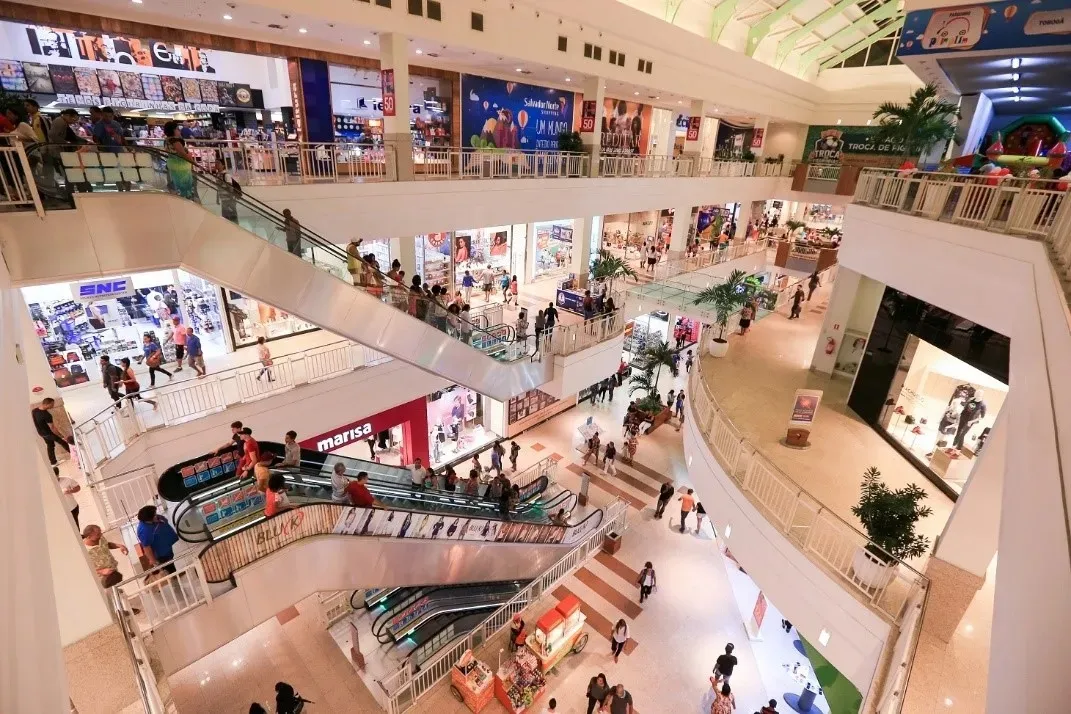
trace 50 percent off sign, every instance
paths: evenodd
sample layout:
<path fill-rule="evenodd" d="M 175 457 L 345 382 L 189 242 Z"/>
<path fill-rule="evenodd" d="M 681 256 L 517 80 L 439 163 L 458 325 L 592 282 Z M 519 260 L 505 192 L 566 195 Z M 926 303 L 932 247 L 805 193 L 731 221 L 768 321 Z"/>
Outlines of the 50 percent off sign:
<path fill-rule="evenodd" d="M 395 74 L 393 69 L 385 69 L 381 71 L 381 83 L 383 110 L 383 116 L 396 116 Z"/>

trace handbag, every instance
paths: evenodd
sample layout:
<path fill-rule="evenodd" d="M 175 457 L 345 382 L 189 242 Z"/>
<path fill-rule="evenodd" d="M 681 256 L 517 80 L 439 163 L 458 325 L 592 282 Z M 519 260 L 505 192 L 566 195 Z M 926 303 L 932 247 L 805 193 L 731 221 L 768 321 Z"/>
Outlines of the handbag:
<path fill-rule="evenodd" d="M 159 367 L 161 363 L 161 353 L 158 349 L 150 354 L 146 360 L 146 364 L 151 367 Z"/>

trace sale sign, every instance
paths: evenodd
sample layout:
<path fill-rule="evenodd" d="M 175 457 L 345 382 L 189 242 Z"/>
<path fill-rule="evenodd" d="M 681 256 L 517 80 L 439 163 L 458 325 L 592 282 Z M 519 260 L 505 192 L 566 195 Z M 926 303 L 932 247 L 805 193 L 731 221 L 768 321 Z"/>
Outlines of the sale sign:
<path fill-rule="evenodd" d="M 381 82 L 383 113 L 384 116 L 396 116 L 395 74 L 393 69 L 385 69 L 381 71 Z"/>
<path fill-rule="evenodd" d="M 751 149 L 760 149 L 763 147 L 764 135 L 765 129 L 760 127 L 754 129 L 751 145 Z"/>
<path fill-rule="evenodd" d="M 699 141 L 702 117 L 698 116 L 693 116 L 689 118 L 686 136 L 686 141 Z"/>
<path fill-rule="evenodd" d="M 582 104 L 581 121 L 580 131 L 584 133 L 595 132 L 595 123 L 597 104 L 595 100 L 584 100 Z"/>

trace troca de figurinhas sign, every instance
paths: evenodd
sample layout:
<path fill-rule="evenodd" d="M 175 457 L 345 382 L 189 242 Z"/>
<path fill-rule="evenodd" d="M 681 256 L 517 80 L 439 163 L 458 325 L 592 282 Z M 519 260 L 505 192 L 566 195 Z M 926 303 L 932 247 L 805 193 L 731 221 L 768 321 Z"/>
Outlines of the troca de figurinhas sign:
<path fill-rule="evenodd" d="M 807 161 L 820 162 L 840 162 L 846 154 L 857 155 L 901 155 L 906 150 L 902 144 L 874 141 L 877 127 L 859 126 L 840 127 L 836 126 L 815 126 L 811 125 L 808 132 L 803 159 Z"/>

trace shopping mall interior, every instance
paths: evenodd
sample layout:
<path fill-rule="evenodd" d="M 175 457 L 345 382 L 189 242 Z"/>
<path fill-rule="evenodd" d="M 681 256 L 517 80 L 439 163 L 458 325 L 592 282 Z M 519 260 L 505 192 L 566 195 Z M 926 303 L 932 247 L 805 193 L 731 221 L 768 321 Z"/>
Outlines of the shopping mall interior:
<path fill-rule="evenodd" d="M 0 507 L 0 549 L 12 587 L 0 588 L 0 711 L 20 714 L 419 713 L 983 714 L 1066 711 L 1071 643 L 1071 410 L 1071 237 L 1068 0 L 939 5 L 919 0 L 584 0 L 358 0 L 283 8 L 258 0 L 180 4 L 150 0 L 58 0 L 45 6 L 0 1 L 0 378 L 8 489 Z"/>

